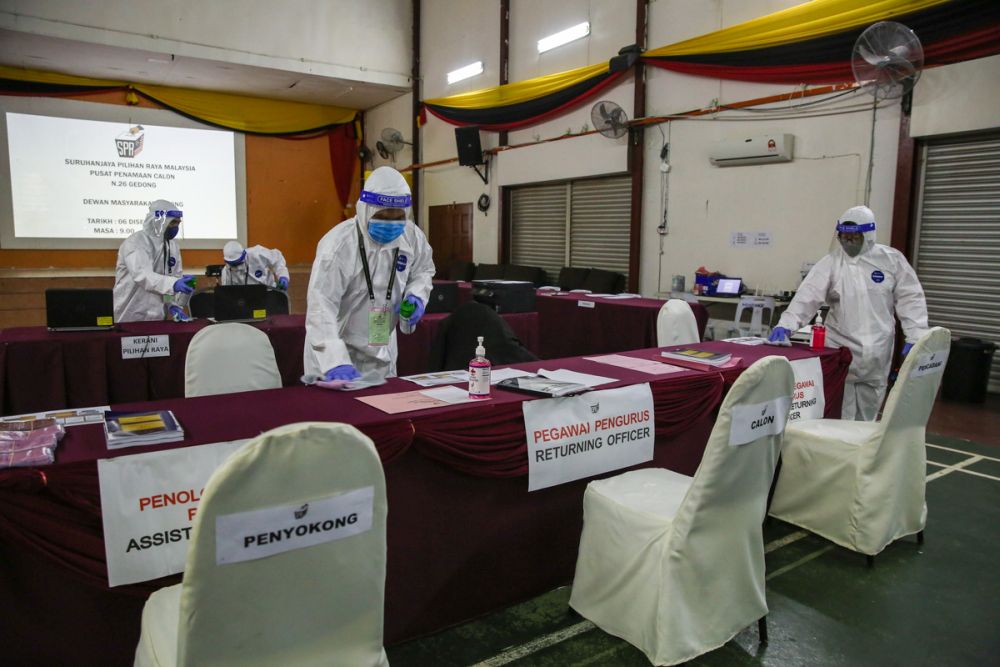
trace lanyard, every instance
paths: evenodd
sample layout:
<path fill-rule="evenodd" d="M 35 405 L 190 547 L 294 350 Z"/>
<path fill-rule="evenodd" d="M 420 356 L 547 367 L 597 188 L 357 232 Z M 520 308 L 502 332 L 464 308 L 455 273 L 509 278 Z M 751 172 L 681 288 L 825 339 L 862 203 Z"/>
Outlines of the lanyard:
<path fill-rule="evenodd" d="M 375 298 L 371 275 L 360 225 L 356 221 L 356 229 L 358 237 L 359 249 L 360 254 L 369 297 L 370 301 L 374 302 Z M 392 299 L 392 292 L 396 275 L 395 269 L 399 252 L 398 245 L 394 250 L 392 261 L 390 267 L 390 275 L 386 295 L 386 300 L 389 304 Z"/>

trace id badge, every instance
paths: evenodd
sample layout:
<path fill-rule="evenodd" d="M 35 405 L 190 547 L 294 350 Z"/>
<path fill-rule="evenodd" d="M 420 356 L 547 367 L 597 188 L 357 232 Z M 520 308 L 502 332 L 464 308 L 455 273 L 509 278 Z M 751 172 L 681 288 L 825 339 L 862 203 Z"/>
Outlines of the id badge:
<path fill-rule="evenodd" d="M 384 346 L 388 345 L 391 331 L 390 322 L 391 324 L 390 310 L 388 306 L 378 307 L 371 306 L 369 310 L 369 346 Z"/>

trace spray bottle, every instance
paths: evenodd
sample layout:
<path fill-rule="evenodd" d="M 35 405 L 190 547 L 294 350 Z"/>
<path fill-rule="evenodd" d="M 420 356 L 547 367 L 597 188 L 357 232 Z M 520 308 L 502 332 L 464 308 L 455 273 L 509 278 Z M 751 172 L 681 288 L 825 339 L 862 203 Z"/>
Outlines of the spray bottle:
<path fill-rule="evenodd" d="M 811 349 L 820 350 L 825 348 L 825 340 L 826 328 L 823 324 L 822 313 L 818 311 L 815 322 L 812 327 L 811 334 L 810 345 Z"/>
<path fill-rule="evenodd" d="M 485 349 L 483 345 L 484 337 L 477 337 L 478 345 L 475 350 L 475 356 L 469 363 L 468 374 L 469 372 L 469 397 L 473 399 L 486 399 L 490 397 L 491 385 L 490 379 L 491 373 L 491 363 L 485 356 Z"/>

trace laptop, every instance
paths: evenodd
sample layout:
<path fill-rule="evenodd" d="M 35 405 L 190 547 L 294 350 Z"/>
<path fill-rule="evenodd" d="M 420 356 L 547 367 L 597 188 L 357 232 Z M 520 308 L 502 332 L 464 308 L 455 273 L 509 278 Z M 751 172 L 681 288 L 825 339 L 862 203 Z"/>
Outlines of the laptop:
<path fill-rule="evenodd" d="M 82 331 L 109 330 L 114 328 L 114 302 L 112 289 L 67 288 L 45 290 L 47 328 L 52 331 Z"/>
<path fill-rule="evenodd" d="M 720 278 L 717 285 L 715 295 L 724 297 L 729 296 L 735 297 L 741 294 L 742 280 L 739 278 Z"/>
<path fill-rule="evenodd" d="M 215 322 L 252 322 L 264 320 L 268 317 L 267 300 L 268 288 L 260 283 L 253 285 L 239 285 L 217 286 L 214 291 L 214 317 L 208 318 Z"/>

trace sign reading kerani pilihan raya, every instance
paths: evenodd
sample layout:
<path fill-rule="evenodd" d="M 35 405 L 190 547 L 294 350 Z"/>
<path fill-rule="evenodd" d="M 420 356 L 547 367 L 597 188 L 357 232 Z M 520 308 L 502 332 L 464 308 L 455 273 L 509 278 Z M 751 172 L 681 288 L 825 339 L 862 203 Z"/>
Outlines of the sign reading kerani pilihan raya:
<path fill-rule="evenodd" d="M 523 405 L 529 460 L 529 492 L 653 460 L 654 441 L 654 408 L 649 383 L 621 388 L 591 392 L 574 397 L 527 401 Z"/>
<path fill-rule="evenodd" d="M 206 484 L 212 473 L 235 451 L 248 441 L 241 440 L 156 452 L 98 460 L 98 468 L 109 587 L 154 579 L 183 571 L 194 518 Z"/>

